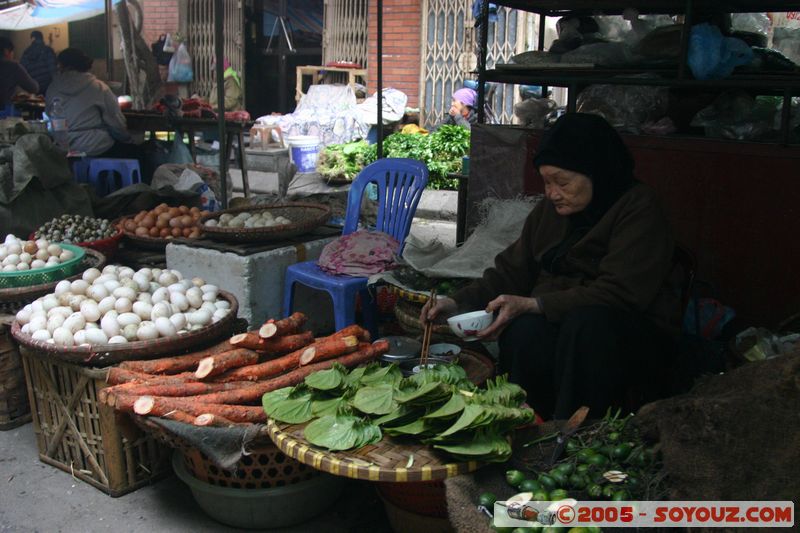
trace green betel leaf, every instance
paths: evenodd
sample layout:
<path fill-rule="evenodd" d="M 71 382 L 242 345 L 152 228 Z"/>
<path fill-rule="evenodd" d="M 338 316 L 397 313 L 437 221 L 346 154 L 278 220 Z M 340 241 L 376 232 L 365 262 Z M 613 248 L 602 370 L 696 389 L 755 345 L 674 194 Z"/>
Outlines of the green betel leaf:
<path fill-rule="evenodd" d="M 272 398 L 266 399 L 267 394 L 262 400 L 267 415 L 275 420 L 291 424 L 297 424 L 307 422 L 313 418 L 312 409 L 313 392 L 305 388 L 293 388 L 287 396 L 281 399 L 277 398 Z"/>
<path fill-rule="evenodd" d="M 362 378 L 367 370 L 368 367 L 362 366 L 363 367 L 358 367 L 352 370 L 345 376 L 344 381 L 344 386 L 350 389 L 354 389 L 358 387 Z"/>
<path fill-rule="evenodd" d="M 451 393 L 448 387 L 442 383 L 438 382 L 431 382 L 415 387 L 405 387 L 395 394 L 396 401 L 401 404 L 423 405 L 446 401 Z"/>
<path fill-rule="evenodd" d="M 398 366 L 393 364 L 382 367 L 368 366 L 360 381 L 361 385 L 391 384 L 393 385 L 399 383 L 402 379 L 402 374 Z"/>
<path fill-rule="evenodd" d="M 464 409 L 461 415 L 453 425 L 439 435 L 439 437 L 446 437 L 454 434 L 460 431 L 468 429 L 474 429 L 486 425 L 491 422 L 494 417 L 491 408 L 478 404 L 467 404 Z"/>
<path fill-rule="evenodd" d="M 318 417 L 329 415 L 335 415 L 341 410 L 339 409 L 348 405 L 347 399 L 343 397 L 333 397 L 335 398 L 330 398 L 315 400 L 311 402 L 311 407 L 313 416 Z"/>
<path fill-rule="evenodd" d="M 358 435 L 357 441 L 354 447 L 357 449 L 370 444 L 374 444 L 378 442 L 382 439 L 382 433 L 380 429 L 376 424 L 363 420 L 354 425 L 354 428 Z"/>
<path fill-rule="evenodd" d="M 380 415 L 386 415 L 397 409 L 397 403 L 394 399 L 394 394 L 395 390 L 392 384 L 388 383 L 385 384 L 362 387 L 355 394 L 351 403 L 357 409 L 365 414 Z"/>
<path fill-rule="evenodd" d="M 329 391 L 337 389 L 344 383 L 345 373 L 342 366 L 335 363 L 332 368 L 325 370 L 318 371 L 306 377 L 304 381 L 306 385 L 314 389 L 325 391 Z"/>
<path fill-rule="evenodd" d="M 418 419 L 408 424 L 401 426 L 390 428 L 384 428 L 384 431 L 389 435 L 394 436 L 423 435 L 431 429 L 427 421 L 423 419 Z"/>
<path fill-rule="evenodd" d="M 373 423 L 379 426 L 390 426 L 403 425 L 420 418 L 424 411 L 419 408 L 413 408 L 409 406 L 402 405 L 390 413 L 378 418 L 373 419 Z"/>
<path fill-rule="evenodd" d="M 266 393 L 262 397 L 262 405 L 267 415 L 272 417 L 272 414 L 276 408 L 283 400 L 287 399 L 295 387 L 284 387 L 286 388 L 279 389 Z"/>
<path fill-rule="evenodd" d="M 310 443 L 316 446 L 333 450 L 345 450 L 352 449 L 359 440 L 359 432 L 353 427 L 360 421 L 356 416 L 328 415 L 317 419 L 307 425 L 304 430 L 304 437 Z"/>
<path fill-rule="evenodd" d="M 464 410 L 466 403 L 463 395 L 459 392 L 455 392 L 445 404 L 423 417 L 427 419 L 441 419 L 453 417 L 460 414 Z"/>
<path fill-rule="evenodd" d="M 512 449 L 510 444 L 500 433 L 491 432 L 480 432 L 472 439 L 454 443 L 434 444 L 434 448 L 450 453 L 457 459 L 466 461 L 473 460 L 488 462 L 505 462 L 511 455 Z"/>

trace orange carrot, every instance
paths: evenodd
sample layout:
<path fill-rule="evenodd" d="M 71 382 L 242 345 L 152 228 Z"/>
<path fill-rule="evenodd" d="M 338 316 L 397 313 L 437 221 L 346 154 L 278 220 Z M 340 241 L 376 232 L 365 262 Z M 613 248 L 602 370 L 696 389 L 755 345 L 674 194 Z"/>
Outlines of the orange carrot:
<path fill-rule="evenodd" d="M 362 342 L 371 342 L 370 334 L 367 330 L 356 324 L 353 324 L 342 329 L 328 336 L 317 338 L 314 342 L 347 336 L 355 336 Z"/>
<path fill-rule="evenodd" d="M 251 350 L 243 349 L 237 349 L 231 351 L 204 358 L 199 362 L 198 367 L 194 374 L 197 379 L 201 379 L 220 374 L 229 369 L 255 364 L 259 361 L 259 354 Z"/>
<path fill-rule="evenodd" d="M 163 416 L 174 411 L 184 411 L 188 414 L 197 416 L 208 413 L 221 416 L 234 422 L 242 422 L 261 423 L 266 422 L 266 415 L 262 407 L 252 407 L 236 405 L 224 405 L 179 401 L 184 399 L 146 396 L 139 396 L 133 404 L 133 412 L 140 415 Z"/>
<path fill-rule="evenodd" d="M 233 349 L 228 340 L 222 342 L 203 350 L 180 356 L 162 358 L 158 359 L 141 361 L 125 361 L 118 366 L 123 369 L 149 374 L 173 374 L 189 370 L 194 370 L 199 362 L 204 358 L 229 351 Z"/>
<path fill-rule="evenodd" d="M 162 376 L 155 375 L 138 372 L 117 367 L 111 367 L 107 373 L 106 382 L 111 385 L 117 385 L 130 382 L 158 384 L 181 383 L 187 380 L 195 380 L 193 372 L 187 372 L 179 374 Z"/>
<path fill-rule="evenodd" d="M 311 344 L 314 340 L 312 332 L 308 332 L 282 337 L 277 337 L 269 339 L 263 339 L 258 336 L 258 332 L 254 331 L 236 335 L 230 339 L 230 343 L 237 347 L 246 348 L 273 355 L 278 355 L 296 350 Z"/>
<path fill-rule="evenodd" d="M 331 337 L 316 342 L 312 345 L 304 350 L 300 357 L 299 362 L 300 366 L 306 365 L 312 362 L 316 362 L 336 357 L 354 351 L 358 349 L 358 339 L 354 336 L 347 336 L 343 337 Z"/>
<path fill-rule="evenodd" d="M 306 323 L 307 317 L 302 313 L 296 312 L 286 318 L 278 320 L 270 319 L 260 328 L 258 332 L 260 337 L 264 339 L 283 336 L 296 333 Z"/>
<path fill-rule="evenodd" d="M 248 382 L 212 383 L 187 381 L 175 383 L 136 383 L 132 382 L 105 388 L 99 392 L 99 399 L 104 403 L 110 403 L 107 399 L 114 395 L 121 395 L 140 396 L 145 395 L 175 397 L 190 396 L 236 389 L 251 384 Z"/>

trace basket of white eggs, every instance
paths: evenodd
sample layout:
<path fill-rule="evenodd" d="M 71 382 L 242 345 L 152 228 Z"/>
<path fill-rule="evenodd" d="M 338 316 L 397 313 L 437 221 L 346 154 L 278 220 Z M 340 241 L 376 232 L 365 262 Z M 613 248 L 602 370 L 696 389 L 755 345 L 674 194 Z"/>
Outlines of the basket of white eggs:
<path fill-rule="evenodd" d="M 324 224 L 329 220 L 331 213 L 330 207 L 321 204 L 297 202 L 260 206 L 247 206 L 214 213 L 201 218 L 200 224 L 205 236 L 214 240 L 240 242 L 267 242 L 287 239 L 307 233 Z"/>
<path fill-rule="evenodd" d="M 103 366 L 131 359 L 147 359 L 166 354 L 177 354 L 219 340 L 231 334 L 238 311 L 238 303 L 234 296 L 199 278 L 187 279 L 177 270 L 143 268 L 137 271 L 129 267 L 109 265 L 101 271 L 95 268 L 87 269 L 79 280 L 58 282 L 53 292 L 39 298 L 18 311 L 11 332 L 18 342 L 36 353 L 53 355 L 65 361 L 94 366 Z"/>
<path fill-rule="evenodd" d="M 13 288 L 43 284 L 63 279 L 76 273 L 85 254 L 85 250 L 79 246 L 61 243 L 54 243 L 45 239 L 29 240 L 21 239 L 9 233 L 0 247 L 0 289 Z"/>

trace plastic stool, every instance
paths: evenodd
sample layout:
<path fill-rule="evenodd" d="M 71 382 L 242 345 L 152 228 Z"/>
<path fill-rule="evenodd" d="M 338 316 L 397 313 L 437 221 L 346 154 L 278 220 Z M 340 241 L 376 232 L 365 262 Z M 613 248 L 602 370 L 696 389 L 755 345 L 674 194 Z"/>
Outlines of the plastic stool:
<path fill-rule="evenodd" d="M 141 183 L 141 173 L 138 160 L 134 159 L 121 159 L 97 158 L 89 160 L 87 181 L 94 185 L 96 191 L 99 196 L 104 196 L 122 188 L 137 183 Z M 103 174 L 106 175 L 105 179 L 101 179 Z"/>
<path fill-rule="evenodd" d="M 88 183 L 89 164 L 91 160 L 90 158 L 82 157 L 81 158 L 72 160 L 72 171 L 74 179 L 78 183 Z"/>

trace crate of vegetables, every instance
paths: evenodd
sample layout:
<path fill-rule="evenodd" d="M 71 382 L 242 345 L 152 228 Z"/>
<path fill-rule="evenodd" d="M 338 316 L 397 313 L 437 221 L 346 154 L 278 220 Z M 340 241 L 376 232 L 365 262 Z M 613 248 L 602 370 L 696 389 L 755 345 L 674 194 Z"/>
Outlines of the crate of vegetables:
<path fill-rule="evenodd" d="M 196 207 L 181 206 L 177 207 L 170 207 L 165 202 L 150 211 L 141 211 L 134 216 L 124 218 L 118 222 L 126 238 L 132 241 L 139 247 L 156 250 L 163 250 L 171 239 L 180 237 L 193 239 L 201 237 L 201 229 L 198 223 L 201 217 L 208 215 L 209 211 L 202 211 Z"/>
<path fill-rule="evenodd" d="M 102 253 L 108 258 L 113 257 L 123 236 L 122 230 L 106 219 L 77 215 L 64 214 L 40 226 L 32 236 L 32 239 L 46 239 L 53 242 L 62 242 L 96 250 Z"/>

